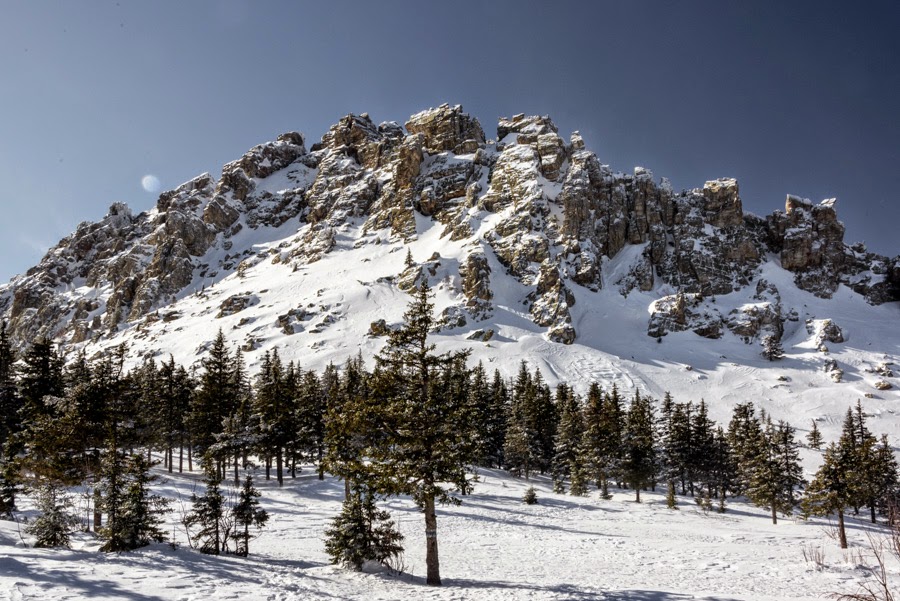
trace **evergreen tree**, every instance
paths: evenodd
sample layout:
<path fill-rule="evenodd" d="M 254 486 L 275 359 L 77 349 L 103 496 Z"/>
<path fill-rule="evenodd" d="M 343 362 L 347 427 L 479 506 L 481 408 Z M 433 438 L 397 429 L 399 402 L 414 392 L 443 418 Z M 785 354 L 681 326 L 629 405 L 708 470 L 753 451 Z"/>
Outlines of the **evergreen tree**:
<path fill-rule="evenodd" d="M 539 438 L 532 417 L 535 413 L 532 408 L 534 404 L 535 388 L 531 375 L 527 369 L 527 364 L 522 360 L 518 374 L 513 386 L 513 394 L 506 427 L 506 434 L 503 448 L 506 465 L 509 472 L 516 476 L 524 475 L 527 480 L 540 461 L 540 448 L 538 442 Z"/>
<path fill-rule="evenodd" d="M 892 449 L 888 441 L 887 435 L 882 435 L 880 444 L 877 449 L 875 457 L 875 464 L 873 468 L 875 496 L 878 504 L 883 513 L 889 513 L 900 482 L 898 475 L 898 465 Z"/>
<path fill-rule="evenodd" d="M 604 394 L 598 383 L 592 382 L 589 388 L 584 412 L 585 434 L 582 442 L 583 460 L 587 475 L 601 489 L 601 497 L 605 499 L 611 498 L 608 492 L 608 481 L 615 475 L 620 462 L 621 440 L 621 429 L 617 419 L 620 414 L 617 403 L 612 398 L 618 399 L 618 394 L 614 387 L 613 397 Z"/>
<path fill-rule="evenodd" d="M 654 438 L 654 422 L 653 409 L 649 397 L 642 397 L 637 392 L 627 414 L 623 444 L 624 448 L 622 468 L 624 480 L 633 487 L 636 493 L 636 502 L 640 502 L 640 489 L 650 485 L 656 475 L 656 464 Z"/>
<path fill-rule="evenodd" d="M 344 501 L 340 514 L 334 518 L 325 533 L 325 550 L 333 563 L 356 570 L 361 570 L 365 562 L 374 561 L 388 566 L 403 554 L 402 542 L 404 537 L 396 528 L 388 512 L 376 508 L 374 492 L 358 484 L 349 498 Z"/>
<path fill-rule="evenodd" d="M 110 520 L 101 534 L 107 540 L 100 550 L 107 552 L 117 552 L 131 550 L 145 546 L 153 542 L 162 542 L 166 540 L 166 533 L 161 529 L 162 517 L 171 501 L 153 493 L 150 486 L 159 478 L 150 473 L 151 465 L 142 454 L 133 454 L 128 460 L 125 470 L 123 491 L 119 497 L 116 517 Z"/>
<path fill-rule="evenodd" d="M 314 372 L 308 371 L 303 376 L 299 386 L 299 397 L 297 405 L 297 422 L 299 441 L 304 456 L 316 464 L 319 480 L 324 479 L 326 444 L 326 428 L 325 419 L 327 408 L 327 396 L 322 383 Z M 337 386 L 336 382 L 331 386 Z"/>
<path fill-rule="evenodd" d="M 166 460 L 166 466 L 170 474 L 174 469 L 174 448 L 179 448 L 178 472 L 183 473 L 183 456 L 188 437 L 188 422 L 194 385 L 193 380 L 183 366 L 177 365 L 171 355 L 168 362 L 162 364 L 159 369 L 157 383 L 157 416 L 155 426 L 158 430 Z"/>
<path fill-rule="evenodd" d="M 720 513 L 725 511 L 725 501 L 727 493 L 731 490 L 737 477 L 737 472 L 733 460 L 733 453 L 728 442 L 727 435 L 720 425 L 716 430 L 714 438 L 714 445 L 712 453 L 711 484 L 718 499 L 718 509 Z"/>
<path fill-rule="evenodd" d="M 18 448 L 15 440 L 22 428 L 20 412 L 22 405 L 15 380 L 15 368 L 16 356 L 11 346 L 6 330 L 6 322 L 0 322 L 0 518 L 11 517 L 16 508 L 16 498 L 19 481 L 15 459 Z"/>
<path fill-rule="evenodd" d="M 6 445 L 11 436 L 21 430 L 21 421 L 20 410 L 22 405 L 15 381 L 15 370 L 16 356 L 6 333 L 6 322 L 0 322 L 0 450 Z"/>
<path fill-rule="evenodd" d="M 35 491 L 36 503 L 39 514 L 32 523 L 26 527 L 26 532 L 36 537 L 34 546 L 41 548 L 69 547 L 71 535 L 78 525 L 78 518 L 73 514 L 71 504 L 65 493 L 65 489 L 59 483 L 51 481 L 44 481 L 38 485 Z"/>
<path fill-rule="evenodd" d="M 296 391 L 291 391 L 277 349 L 270 354 L 267 350 L 264 356 L 261 368 L 257 377 L 254 413 L 258 420 L 260 430 L 259 451 L 266 459 L 266 478 L 269 479 L 269 467 L 274 456 L 276 463 L 276 476 L 279 487 L 283 485 L 284 463 L 284 453 L 291 440 L 296 425 L 293 421 L 292 405 Z"/>
<path fill-rule="evenodd" d="M 523 497 L 523 503 L 530 505 L 537 504 L 538 500 L 536 492 L 533 486 L 530 486 L 526 491 Z"/>
<path fill-rule="evenodd" d="M 760 451 L 755 458 L 749 483 L 746 492 L 751 501 L 759 506 L 770 508 L 773 524 L 777 524 L 777 512 L 788 515 L 792 512 L 797 502 L 794 492 L 803 482 L 798 445 L 794 439 L 794 429 L 783 421 L 776 427 L 769 423 L 764 433 Z"/>
<path fill-rule="evenodd" d="M 698 482 L 707 492 L 707 496 L 711 496 L 713 487 L 710 481 L 714 458 L 715 446 L 714 442 L 715 430 L 715 424 L 709 419 L 707 407 L 702 398 L 691 418 L 690 431 L 690 446 L 688 452 L 689 471 L 691 482 Z"/>
<path fill-rule="evenodd" d="M 377 368 L 372 379 L 372 401 L 360 409 L 368 410 L 368 425 L 379 437 L 369 436 L 365 456 L 370 460 L 368 468 L 375 489 L 391 494 L 411 494 L 425 512 L 427 584 L 440 585 L 435 501 L 453 502 L 452 491 L 468 492 L 471 488 L 470 467 L 477 457 L 476 433 L 471 428 L 468 399 L 440 388 L 452 378 L 448 371 L 464 369 L 466 353 L 433 354 L 434 345 L 428 343 L 428 334 L 434 324 L 433 309 L 427 284 L 422 284 L 404 316 L 404 324 L 389 333 L 387 345 L 376 358 Z"/>
<path fill-rule="evenodd" d="M 340 375 L 333 364 L 328 365 L 322 375 L 322 385 L 326 401 L 325 432 L 324 444 L 325 448 L 325 466 L 328 471 L 344 480 L 345 488 L 345 500 L 349 500 L 353 483 L 362 482 L 367 476 L 368 463 L 364 454 L 367 447 L 369 437 L 378 435 L 371 427 L 368 417 L 368 408 L 372 401 L 369 389 L 369 377 L 360 355 L 353 359 L 348 359 Z"/>
<path fill-rule="evenodd" d="M 207 356 L 202 361 L 203 370 L 200 377 L 199 388 L 193 396 L 189 420 L 192 442 L 202 455 L 216 442 L 215 435 L 222 432 L 225 418 L 231 416 L 238 406 L 238 392 L 235 380 L 235 365 L 231 356 L 223 333 L 220 329 Z"/>
<path fill-rule="evenodd" d="M 53 417 L 52 405 L 45 403 L 45 397 L 62 397 L 65 391 L 65 384 L 63 374 L 63 361 L 50 341 L 43 339 L 37 339 L 25 353 L 20 372 L 19 391 L 22 401 L 20 416 L 23 426 L 28 427 L 43 417 Z"/>
<path fill-rule="evenodd" d="M 491 447 L 491 412 L 493 408 L 491 392 L 488 382 L 486 371 L 481 361 L 473 369 L 468 387 L 469 405 L 474 428 L 477 433 L 478 455 L 478 464 L 488 467 L 493 467 L 496 463 L 496 458 Z"/>
<path fill-rule="evenodd" d="M 239 494 L 238 499 L 231 512 L 235 526 L 236 555 L 247 557 L 249 553 L 249 542 L 252 538 L 250 528 L 260 529 L 265 526 L 269 519 L 268 513 L 261 508 L 258 500 L 260 493 L 253 485 L 252 476 L 248 474 L 245 478 Z"/>
<path fill-rule="evenodd" d="M 488 467 L 506 468 L 504 446 L 510 409 L 510 399 L 507 386 L 499 371 L 495 370 L 487 392 L 488 396 L 484 412 L 482 430 L 482 464 Z M 473 381 L 473 388 L 481 394 L 478 384 Z"/>
<path fill-rule="evenodd" d="M 185 518 L 184 522 L 189 531 L 196 527 L 196 532 L 192 532 L 192 545 L 196 545 L 202 553 L 214 555 L 218 555 L 226 549 L 230 528 L 226 520 L 226 501 L 220 487 L 222 479 L 214 462 L 207 457 L 204 461 L 205 478 L 204 476 L 205 491 L 202 497 L 192 493 L 192 508 Z"/>
<path fill-rule="evenodd" d="M 811 515 L 826 516 L 836 512 L 838 519 L 838 534 L 841 549 L 848 548 L 844 520 L 844 512 L 852 503 L 856 494 L 851 474 L 855 458 L 853 457 L 854 451 L 847 442 L 842 440 L 839 444 L 831 443 L 825 450 L 823 463 L 808 486 L 805 497 L 801 503 L 804 514 Z"/>
<path fill-rule="evenodd" d="M 584 495 L 586 491 L 585 472 L 581 445 L 585 431 L 579 401 L 570 388 L 565 384 L 560 384 L 557 389 L 556 403 L 560 410 L 561 414 L 556 443 L 556 450 L 553 460 L 553 468 L 552 472 L 555 492 L 565 493 L 565 479 L 571 478 L 571 494 L 578 496 Z"/>
<path fill-rule="evenodd" d="M 854 505 L 866 505 L 870 510 L 871 523 L 876 523 L 876 507 L 880 498 L 890 487 L 890 481 L 896 479 L 896 473 L 891 473 L 890 462 L 885 463 L 887 456 L 883 455 L 879 450 L 878 440 L 871 433 L 865 423 L 865 415 L 862 409 L 861 402 L 857 401 L 853 417 L 854 438 L 856 445 L 856 462 L 857 466 L 854 472 L 857 482 L 858 498 Z"/>
<path fill-rule="evenodd" d="M 762 348 L 762 356 L 769 361 L 781 360 L 784 356 L 784 353 L 781 342 L 779 337 L 772 335 L 767 335 L 761 340 Z"/>
<path fill-rule="evenodd" d="M 813 419 L 811 423 L 811 428 L 806 438 L 808 446 L 813 449 L 820 450 L 823 442 L 821 434 L 818 428 L 815 420 Z"/>
<path fill-rule="evenodd" d="M 734 490 L 739 494 L 743 493 L 750 481 L 757 456 L 762 452 L 763 438 L 763 433 L 760 420 L 755 414 L 755 408 L 752 402 L 739 404 L 734 407 L 731 420 L 728 429 L 727 438 L 732 454 L 732 459 L 737 475 L 734 485 Z"/>

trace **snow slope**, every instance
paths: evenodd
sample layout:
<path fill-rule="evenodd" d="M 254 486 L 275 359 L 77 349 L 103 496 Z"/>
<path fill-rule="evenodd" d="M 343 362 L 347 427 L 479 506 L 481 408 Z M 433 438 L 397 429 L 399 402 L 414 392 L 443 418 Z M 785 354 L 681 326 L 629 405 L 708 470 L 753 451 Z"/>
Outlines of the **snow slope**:
<path fill-rule="evenodd" d="M 734 403 L 752 401 L 776 418 L 790 421 L 803 436 L 815 418 L 826 440 L 836 439 L 845 409 L 861 398 L 873 432 L 900 436 L 898 410 L 900 379 L 866 372 L 880 363 L 895 364 L 893 371 L 900 371 L 900 303 L 869 306 L 863 297 L 842 286 L 830 300 L 799 290 L 774 258 L 762 264 L 756 277 L 774 284 L 781 292 L 782 313 L 796 312 L 798 320 L 786 322 L 783 342 L 786 358 L 774 363 L 761 358 L 758 340 L 748 344 L 726 329 L 722 339 L 708 340 L 689 331 L 670 333 L 660 341 L 646 335 L 650 304 L 673 291 L 665 284 L 649 292 L 634 291 L 623 297 L 616 283 L 640 255 L 642 246 L 629 246 L 603 265 L 604 287 L 596 293 L 573 285 L 576 302 L 570 309 L 579 338 L 570 346 L 547 341 L 544 329 L 535 325 L 524 302 L 529 290 L 507 272 L 492 253 L 486 253 L 492 271 L 493 315 L 486 322 L 474 322 L 433 335 L 438 350 L 469 349 L 473 360 L 507 375 L 515 374 L 521 361 L 540 368 L 550 385 L 566 380 L 583 394 L 593 379 L 608 388 L 615 383 L 626 396 L 638 390 L 659 399 L 667 390 L 679 401 L 706 399 L 713 419 L 725 425 Z M 367 361 L 384 345 L 384 339 L 368 336 L 370 324 L 379 319 L 398 324 L 411 297 L 397 288 L 395 280 L 403 270 L 407 247 L 419 263 L 438 253 L 441 266 L 430 279 L 435 292 L 436 313 L 464 301 L 457 264 L 469 251 L 472 239 L 453 241 L 441 236 L 442 225 L 418 215 L 418 238 L 407 245 L 392 243 L 384 232 L 361 233 L 359 223 L 349 222 L 337 229 L 336 246 L 323 260 L 296 267 L 281 259 L 306 226 L 292 222 L 276 230 L 247 230 L 237 235 L 234 246 L 250 248 L 246 267 L 208 285 L 199 284 L 170 305 L 108 340 L 69 347 L 72 352 L 84 346 L 89 354 L 126 341 L 135 361 L 148 356 L 166 360 L 169 354 L 184 365 L 197 365 L 220 328 L 233 346 L 241 345 L 252 373 L 266 351 L 277 347 L 283 360 L 294 360 L 304 369 L 322 370 L 330 361 L 339 364 L 360 352 Z M 828 343 L 829 353 L 820 352 L 805 324 L 831 319 L 844 330 L 845 343 Z M 722 314 L 753 302 L 753 285 L 739 291 L 709 300 Z M 833 359 L 844 372 L 844 382 L 834 383 L 824 370 L 825 360 Z M 231 314 L 222 311 L 223 300 L 244 296 L 246 308 Z M 474 331 L 490 328 L 495 332 L 488 342 L 467 339 Z M 881 378 L 893 383 L 892 390 L 875 390 L 874 385 Z"/>
<path fill-rule="evenodd" d="M 491 470 L 481 471 L 481 481 L 460 506 L 438 508 L 438 526 L 443 588 L 424 585 L 424 518 L 409 499 L 392 499 L 386 505 L 406 538 L 405 573 L 398 575 L 382 572 L 354 573 L 329 565 L 320 537 L 329 519 L 339 511 L 343 484 L 330 478 L 320 483 L 310 468 L 295 481 L 288 480 L 282 490 L 273 482 L 259 481 L 263 506 L 273 515 L 268 528 L 251 545 L 250 558 L 204 556 L 187 547 L 178 520 L 199 475 L 166 475 L 160 490 L 178 500 L 170 517 L 178 548 L 159 544 L 132 553 L 102 554 L 91 534 L 79 535 L 71 551 L 24 548 L 14 522 L 0 522 L 0 596 L 2 600 L 126 599 L 145 601 L 218 599 L 263 600 L 355 599 L 366 600 L 415 599 L 449 600 L 578 599 L 665 601 L 688 599 L 759 601 L 814 600 L 834 591 L 851 592 L 865 573 L 856 564 L 871 562 L 861 554 L 869 527 L 849 518 L 850 551 L 841 553 L 823 521 L 800 522 L 787 519 L 772 525 L 766 511 L 740 503 L 730 504 L 725 514 L 703 513 L 689 498 L 681 498 L 679 511 L 667 510 L 663 494 L 645 493 L 638 505 L 628 491 L 615 492 L 612 500 L 602 501 L 594 491 L 590 497 L 578 498 L 552 493 L 549 481 L 539 477 L 530 483 Z M 820 570 L 802 556 L 811 549 L 821 549 L 826 565 Z M 527 485 L 535 484 L 540 503 L 526 506 L 520 500 Z M 891 565 L 892 577 L 900 576 L 900 566 Z"/>

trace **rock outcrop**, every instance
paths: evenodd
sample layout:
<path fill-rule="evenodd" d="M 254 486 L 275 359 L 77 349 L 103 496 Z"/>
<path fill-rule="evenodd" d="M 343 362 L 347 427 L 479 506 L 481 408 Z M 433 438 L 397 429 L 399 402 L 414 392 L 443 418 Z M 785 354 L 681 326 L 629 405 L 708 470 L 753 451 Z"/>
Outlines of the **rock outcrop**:
<path fill-rule="evenodd" d="M 392 121 L 377 124 L 366 114 L 344 116 L 308 149 L 302 134 L 290 131 L 225 165 L 218 180 L 206 173 L 160 195 L 154 209 L 137 215 L 117 202 L 98 223 L 84 223 L 50 250 L 39 264 L 0 289 L 0 307 L 15 341 L 28 341 L 43 335 L 79 342 L 100 338 L 138 322 L 168 304 L 236 273 L 240 276 L 266 260 L 296 272 L 342 248 L 413 242 L 424 218 L 441 222 L 443 236 L 464 245 L 457 255 L 410 264 L 391 284 L 408 291 L 426 279 L 446 287 L 456 301 L 441 317 L 445 328 L 468 328 L 495 315 L 493 283 L 499 276 L 513 278 L 524 310 L 550 341 L 575 342 L 574 292 L 597 293 L 605 284 L 624 295 L 664 289 L 667 294 L 653 304 L 648 334 L 658 337 L 684 329 L 715 339 L 728 330 L 748 342 L 770 336 L 781 339 L 785 321 L 798 318 L 783 308 L 778 289 L 759 279 L 758 267 L 771 252 L 795 278 L 796 286 L 825 298 L 845 284 L 874 304 L 900 300 L 900 257 L 892 259 L 868 252 L 863 245 L 846 246 L 832 199 L 817 204 L 789 195 L 784 208 L 763 219 L 744 214 L 737 181 L 728 177 L 709 181 L 701 188 L 676 192 L 665 178 L 658 180 L 645 167 L 616 173 L 588 149 L 578 131 L 564 139 L 550 117 L 521 114 L 498 120 L 496 141 L 487 140 L 480 122 L 460 107 L 446 104 L 411 115 L 404 126 Z M 756 285 L 752 301 L 722 315 L 713 298 Z M 249 240 L 261 240 L 261 227 L 289 234 L 278 247 L 260 253 Z M 287 333 L 306 331 L 305 318 L 290 312 L 279 317 L 277 326 Z M 220 307 L 223 317 L 240 310 L 241 299 L 231 298 Z M 627 261 L 612 273 L 603 269 L 628 248 Z M 821 344 L 836 343 L 840 335 L 824 328 Z M 490 272 L 500 264 L 507 274 Z"/>

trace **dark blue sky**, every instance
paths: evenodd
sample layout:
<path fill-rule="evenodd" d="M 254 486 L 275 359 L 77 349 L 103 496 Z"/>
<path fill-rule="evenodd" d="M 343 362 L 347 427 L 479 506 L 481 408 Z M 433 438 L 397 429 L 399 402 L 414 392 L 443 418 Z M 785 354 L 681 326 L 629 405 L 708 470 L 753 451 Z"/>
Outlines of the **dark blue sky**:
<path fill-rule="evenodd" d="M 137 211 L 152 208 L 157 197 L 141 188 L 141 176 L 154 173 L 167 189 L 206 170 L 214 173 L 253 145 L 289 130 L 303 130 L 312 142 L 345 113 L 368 111 L 374 119 L 403 121 L 413 112 L 445 102 L 460 103 L 494 136 L 497 117 L 521 112 L 551 114 L 564 136 L 577 128 L 601 160 L 622 171 L 642 164 L 680 188 L 700 187 L 707 178 L 738 177 L 745 209 L 762 215 L 782 206 L 787 192 L 818 200 L 834 196 L 850 242 L 864 239 L 873 250 L 895 256 L 900 249 L 900 56 L 900 7 L 897 2 L 580 2 L 415 2 L 382 0 L 377 2 L 170 2 L 6 0 L 0 24 L 0 280 L 34 265 L 45 250 L 84 219 L 99 220 L 113 201 L 125 201 Z"/>

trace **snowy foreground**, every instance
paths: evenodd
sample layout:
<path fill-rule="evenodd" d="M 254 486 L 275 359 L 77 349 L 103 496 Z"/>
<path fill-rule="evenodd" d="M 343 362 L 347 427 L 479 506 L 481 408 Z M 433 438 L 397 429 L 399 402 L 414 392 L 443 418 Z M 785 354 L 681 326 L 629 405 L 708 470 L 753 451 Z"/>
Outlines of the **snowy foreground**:
<path fill-rule="evenodd" d="M 661 601 L 688 599 L 743 600 L 821 599 L 833 592 L 853 592 L 865 572 L 859 564 L 872 563 L 868 553 L 867 524 L 848 520 L 851 549 L 843 552 L 829 536 L 827 522 L 784 520 L 773 526 L 765 511 L 742 503 L 731 503 L 726 514 L 705 513 L 689 499 L 679 497 L 680 511 L 666 510 L 663 494 L 642 493 L 643 504 L 636 504 L 630 491 L 616 493 L 611 501 L 600 501 L 596 492 L 581 499 L 552 493 L 548 479 L 533 479 L 540 503 L 529 507 L 520 501 L 528 483 L 495 471 L 481 470 L 481 481 L 460 506 L 438 509 L 439 542 L 443 588 L 425 586 L 424 519 L 408 499 L 392 499 L 387 505 L 406 538 L 405 573 L 398 575 L 385 572 L 354 573 L 330 565 L 323 550 L 322 533 L 327 521 L 340 510 L 343 483 L 329 477 L 320 483 L 310 468 L 279 490 L 274 482 L 259 481 L 263 506 L 273 515 L 268 528 L 251 545 L 250 558 L 204 556 L 188 548 L 178 523 L 183 504 L 186 508 L 200 475 L 166 475 L 160 491 L 176 499 L 170 517 L 178 546 L 163 544 L 120 555 L 99 553 L 92 535 L 78 535 L 71 550 L 34 549 L 23 545 L 15 522 L 0 522 L 0 600 L 125 599 L 140 601 L 172 600 L 431 599 L 583 599 Z M 819 550 L 825 553 L 822 570 L 803 556 Z"/>

